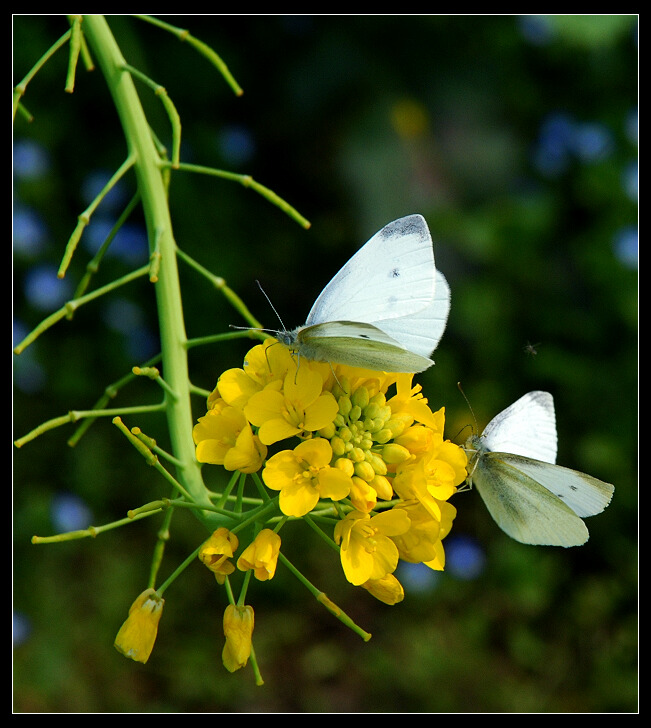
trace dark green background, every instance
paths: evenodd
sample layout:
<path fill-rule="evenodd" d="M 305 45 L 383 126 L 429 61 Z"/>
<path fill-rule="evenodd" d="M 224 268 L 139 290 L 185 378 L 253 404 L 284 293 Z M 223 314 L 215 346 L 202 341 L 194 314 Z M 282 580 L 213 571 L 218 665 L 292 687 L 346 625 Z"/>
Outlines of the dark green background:
<path fill-rule="evenodd" d="M 14 710 L 21 712 L 631 712 L 637 708 L 637 266 L 624 264 L 613 246 L 619 230 L 637 223 L 637 202 L 624 189 L 625 173 L 637 159 L 637 142 L 627 129 L 637 112 L 637 33 L 635 16 L 548 17 L 545 33 L 531 40 L 525 31 L 536 19 L 507 16 L 271 16 L 166 16 L 220 52 L 246 93 L 238 100 L 207 61 L 163 31 L 126 16 L 108 17 L 126 60 L 166 87 L 183 121 L 183 160 L 250 174 L 291 203 L 313 223 L 307 232 L 253 192 L 218 179 L 180 174 L 173 178 L 170 202 L 177 244 L 232 285 L 267 327 L 277 325 L 254 280 L 259 279 L 289 328 L 302 323 L 316 294 L 359 245 L 390 220 L 419 211 L 431 226 L 437 260 L 452 289 L 452 313 L 433 368 L 418 378 L 433 408 L 446 405 L 448 437 L 462 443 L 473 420 L 456 386 L 460 380 L 482 428 L 489 419 L 531 388 L 552 391 L 558 412 L 559 462 L 615 484 L 615 498 L 605 513 L 587 521 L 592 536 L 586 546 L 568 550 L 522 546 L 502 535 L 473 491 L 452 499 L 459 511 L 452 534 L 473 536 L 485 551 L 485 567 L 476 579 L 459 579 L 447 571 L 427 593 L 408 593 L 404 603 L 390 608 L 345 582 L 338 562 L 301 523 L 283 530 L 284 553 L 374 637 L 365 644 L 318 605 L 282 567 L 271 584 L 252 583 L 247 601 L 256 609 L 255 647 L 266 685 L 255 688 L 250 668 L 231 676 L 221 667 L 223 594 L 199 562 L 170 588 L 155 651 L 146 667 L 123 659 L 111 645 L 134 597 L 145 587 L 157 523 L 151 519 L 94 539 L 49 546 L 31 546 L 31 534 L 52 534 L 52 497 L 70 491 L 85 499 L 96 525 L 122 517 L 128 509 L 167 493 L 167 488 L 107 420 L 96 422 L 75 450 L 65 446 L 73 426 L 54 430 L 14 453 L 14 609 L 30 621 L 29 637 L 14 649 Z M 79 70 L 74 95 L 64 94 L 67 52 L 64 48 L 38 74 L 23 99 L 35 121 L 16 120 L 14 141 L 35 140 L 47 148 L 51 163 L 45 177 L 15 182 L 15 199 L 37 211 L 48 227 L 48 243 L 37 256 L 14 254 L 15 317 L 29 330 L 45 316 L 23 292 L 27 271 L 44 262 L 57 266 L 78 214 L 89 204 L 80 193 L 90 173 L 118 169 L 126 146 L 101 73 Z M 135 363 L 119 333 L 106 324 L 104 298 L 48 332 L 14 366 L 32 356 L 46 376 L 39 391 L 14 393 L 15 437 L 71 409 L 86 409 Z M 570 150 L 557 172 L 544 174 L 533 162 L 546 121 L 558 114 L 608 132 L 608 149 L 594 159 Z M 243 321 L 205 281 L 182 268 L 185 313 L 190 337 L 222 332 Z M 21 80 L 35 61 L 68 27 L 64 16 L 14 16 L 14 84 Z M 191 352 L 192 381 L 210 390 L 222 370 L 240 364 L 247 345 L 237 342 Z M 162 573 L 169 573 L 205 536 L 193 516 L 177 514 Z M 157 330 L 152 287 L 143 281 L 118 294 L 138 304 L 147 328 Z M 169 127 L 158 100 L 139 83 L 141 97 L 158 136 L 169 146 Z M 219 142 L 232 130 L 244 130 L 255 147 L 238 162 Z M 413 137 L 399 134 L 395 113 L 417 107 L 427 122 Z M 157 400 L 154 384 L 139 382 L 123 391 L 116 406 Z M 116 256 L 107 259 L 96 280 L 99 286 L 137 266 Z M 126 419 L 166 443 L 161 418 Z M 68 275 L 75 285 L 90 256 L 82 243 Z M 539 344 L 535 358 L 524 352 L 526 343 Z M 207 469 L 208 480 L 220 477 L 217 467 Z"/>

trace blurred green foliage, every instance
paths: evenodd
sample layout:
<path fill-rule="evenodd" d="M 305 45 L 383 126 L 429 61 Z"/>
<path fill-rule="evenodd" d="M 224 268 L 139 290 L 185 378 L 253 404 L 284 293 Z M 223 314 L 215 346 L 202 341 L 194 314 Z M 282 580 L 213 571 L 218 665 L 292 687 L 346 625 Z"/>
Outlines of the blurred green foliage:
<path fill-rule="evenodd" d="M 15 615 L 14 710 L 24 712 L 626 712 L 637 710 L 637 22 L 635 16 L 186 16 L 164 17 L 209 44 L 221 55 L 246 93 L 237 100 L 211 65 L 169 34 L 126 16 L 108 17 L 126 60 L 165 87 L 183 119 L 183 160 L 248 173 L 283 197 L 314 223 L 307 232 L 249 190 L 215 179 L 175 173 L 169 199 L 178 245 L 230 283 L 267 327 L 277 323 L 254 282 L 259 279 L 289 328 L 302 323 L 315 296 L 355 249 L 391 219 L 417 211 L 426 216 L 434 238 L 437 263 L 452 288 L 452 313 L 433 368 L 419 378 L 432 407 L 446 406 L 448 436 L 462 442 L 473 419 L 456 387 L 460 380 L 482 428 L 491 417 L 530 389 L 547 389 L 556 398 L 560 462 L 615 484 L 614 501 L 603 514 L 587 521 L 592 537 L 586 546 L 568 550 L 527 547 L 509 540 L 490 519 L 476 493 L 462 493 L 453 500 L 459 511 L 452 535 L 470 535 L 484 556 L 483 567 L 472 579 L 449 570 L 390 608 L 344 582 L 340 566 L 300 525 L 283 529 L 283 550 L 374 638 L 362 644 L 280 569 L 272 583 L 251 585 L 249 600 L 256 610 L 255 646 L 266 685 L 256 689 L 249 669 L 231 676 L 221 667 L 223 595 L 198 562 L 170 589 L 155 651 L 146 667 L 127 661 L 111 647 L 131 602 L 145 586 L 157 524 L 151 519 L 88 541 L 33 547 L 29 537 L 61 530 L 53 515 L 62 495 L 77 494 L 94 524 L 107 522 L 168 491 L 108 421 L 97 421 L 74 450 L 65 446 L 73 426 L 48 433 L 14 454 L 14 605 Z M 67 53 L 64 49 L 45 65 L 23 99 L 35 121 L 16 120 L 14 136 L 14 311 L 17 330 L 27 333 L 56 305 L 38 295 L 59 295 L 37 277 L 56 268 L 95 175 L 110 175 L 126 157 L 125 144 L 101 74 L 79 70 L 73 96 L 64 93 Z M 88 306 L 41 337 L 15 364 L 14 421 L 17 438 L 50 417 L 90 407 L 107 387 L 156 350 L 156 316 L 152 288 L 144 281 Z M 209 285 L 182 268 L 188 334 L 194 336 L 221 332 L 241 321 Z M 14 16 L 14 84 L 68 27 L 64 16 Z M 221 370 L 240 364 L 247 345 L 236 343 L 191 352 L 193 382 L 211 390 Z M 95 279 L 100 286 L 139 264 L 142 220 L 135 214 L 122 255 L 109 255 Z M 176 516 L 163 572 L 169 573 L 205 536 L 191 515 Z M 73 290 L 89 259 L 93 226 L 119 213 L 134 190 L 129 179 L 114 209 L 99 210 L 68 272 Z M 158 100 L 138 86 L 154 130 L 169 145 L 169 125 Z M 157 400 L 152 383 L 136 382 L 119 394 L 116 406 Z M 165 443 L 164 422 L 153 416 L 130 422 Z"/>

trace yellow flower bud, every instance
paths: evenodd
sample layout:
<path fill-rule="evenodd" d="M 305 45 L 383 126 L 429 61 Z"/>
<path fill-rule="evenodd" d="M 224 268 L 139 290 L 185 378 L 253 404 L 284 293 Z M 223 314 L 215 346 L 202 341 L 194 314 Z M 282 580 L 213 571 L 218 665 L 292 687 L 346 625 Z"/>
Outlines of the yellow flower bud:
<path fill-rule="evenodd" d="M 360 409 L 366 407 L 369 403 L 370 399 L 368 389 L 362 386 L 357 389 L 353 394 L 351 398 L 352 404 Z"/>
<path fill-rule="evenodd" d="M 253 569 L 255 577 L 261 581 L 269 580 L 274 577 L 281 543 L 281 540 L 277 533 L 269 529 L 263 529 L 258 534 L 253 541 L 244 551 L 239 558 L 237 564 L 238 569 L 242 571 Z"/>
<path fill-rule="evenodd" d="M 370 403 L 383 407 L 386 405 L 386 395 L 382 392 L 378 392 L 370 399 Z"/>
<path fill-rule="evenodd" d="M 356 510 L 362 513 L 370 513 L 377 504 L 377 493 L 364 479 L 354 476 L 352 478 L 352 484 L 349 497 Z"/>
<path fill-rule="evenodd" d="M 226 576 L 230 574 L 235 570 L 234 566 L 229 560 L 237 549 L 239 544 L 237 537 L 225 528 L 220 526 L 202 546 L 199 553 L 199 558 L 204 564 L 208 568 L 214 573 L 217 580 L 220 584 L 223 584 Z"/>
<path fill-rule="evenodd" d="M 359 447 L 353 447 L 348 456 L 354 462 L 364 462 L 365 458 L 364 450 Z"/>
<path fill-rule="evenodd" d="M 367 482 L 370 482 L 374 478 L 376 474 L 373 468 L 370 463 L 369 464 L 367 461 L 355 463 L 354 468 L 355 475 Z"/>
<path fill-rule="evenodd" d="M 382 475 L 377 475 L 370 484 L 376 492 L 379 498 L 389 501 L 394 495 L 391 483 L 387 478 Z"/>
<path fill-rule="evenodd" d="M 382 475 L 386 475 L 387 471 L 387 466 L 384 460 L 377 454 L 372 452 L 368 452 L 366 459 L 373 469 L 375 474 Z"/>
<path fill-rule="evenodd" d="M 374 403 L 369 403 L 369 405 L 364 408 L 364 413 L 366 418 L 371 419 L 375 418 L 380 417 L 382 408 L 378 405 Z"/>
<path fill-rule="evenodd" d="M 393 432 L 388 428 L 385 427 L 374 434 L 374 438 L 377 443 L 381 444 L 385 444 L 390 441 L 394 437 Z"/>
<path fill-rule="evenodd" d="M 335 462 L 333 466 L 343 471 L 347 476 L 352 477 L 354 474 L 354 465 L 351 460 L 345 457 L 339 457 Z"/>
<path fill-rule="evenodd" d="M 334 423 L 329 423 L 327 426 L 319 430 L 318 432 L 321 437 L 328 439 L 332 438 L 335 434 L 336 430 Z"/>
<path fill-rule="evenodd" d="M 339 397 L 338 401 L 339 409 L 339 413 L 344 416 L 344 417 L 348 415 L 352 407 L 351 401 L 349 397 L 344 395 L 344 396 Z"/>
<path fill-rule="evenodd" d="M 346 444 L 342 438 L 337 436 L 330 438 L 330 441 L 333 453 L 335 456 L 340 457 L 346 452 Z"/>
<path fill-rule="evenodd" d="M 116 637 L 114 645 L 121 654 L 137 662 L 146 663 L 152 651 L 157 635 L 158 626 L 162 613 L 165 600 L 158 596 L 157 592 L 150 588 L 141 593 L 130 608 L 128 617 L 121 627 Z"/>
<path fill-rule="evenodd" d="M 410 451 L 405 447 L 395 443 L 391 443 L 384 446 L 382 450 L 382 457 L 385 462 L 389 464 L 398 464 L 407 460 L 410 456 Z"/>
<path fill-rule="evenodd" d="M 339 430 L 339 437 L 345 442 L 349 442 L 352 438 L 352 433 L 349 427 L 341 427 Z"/>
<path fill-rule="evenodd" d="M 243 667 L 247 664 L 251 651 L 251 640 L 254 627 L 254 612 L 252 606 L 238 606 L 230 604 L 226 607 L 223 620 L 223 627 L 226 640 L 222 655 L 223 663 L 227 670 L 233 672 Z"/>

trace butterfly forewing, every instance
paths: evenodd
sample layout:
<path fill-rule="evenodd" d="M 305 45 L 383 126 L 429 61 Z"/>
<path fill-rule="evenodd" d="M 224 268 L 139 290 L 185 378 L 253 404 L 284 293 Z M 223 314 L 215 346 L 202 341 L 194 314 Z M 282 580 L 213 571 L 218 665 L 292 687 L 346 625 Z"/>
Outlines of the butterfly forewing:
<path fill-rule="evenodd" d="M 450 289 L 443 275 L 436 271 L 436 283 L 434 299 L 430 305 L 418 312 L 406 317 L 376 321 L 375 325 L 398 341 L 408 349 L 425 357 L 429 357 L 438 344 L 445 330 L 450 307 Z"/>
<path fill-rule="evenodd" d="M 434 297 L 435 283 L 434 257 L 431 237 L 424 219 L 419 215 L 411 215 L 390 223 L 372 237 L 344 266 L 327 285 L 315 302 L 307 318 L 306 325 L 342 320 L 353 320 L 372 324 L 379 320 L 404 316 L 418 311 L 429 305 Z"/>
<path fill-rule="evenodd" d="M 556 463 L 557 439 L 554 406 L 551 394 L 539 390 L 526 394 L 490 421 L 482 435 L 483 446 L 490 451 L 511 453 L 549 463 Z"/>

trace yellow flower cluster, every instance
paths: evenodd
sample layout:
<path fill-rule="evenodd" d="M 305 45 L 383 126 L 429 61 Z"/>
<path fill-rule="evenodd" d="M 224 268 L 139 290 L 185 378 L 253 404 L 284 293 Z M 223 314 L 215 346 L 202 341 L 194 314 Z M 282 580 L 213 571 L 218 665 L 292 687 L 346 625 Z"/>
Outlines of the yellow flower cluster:
<path fill-rule="evenodd" d="M 400 559 L 441 570 L 445 566 L 442 540 L 450 530 L 457 510 L 447 501 L 466 477 L 467 456 L 462 448 L 443 439 L 444 409 L 432 413 L 419 385 L 412 386 L 412 374 L 393 374 L 302 360 L 298 363 L 287 348 L 270 339 L 248 351 L 243 368 L 224 371 L 208 401 L 209 410 L 193 429 L 197 460 L 250 474 L 262 469 L 262 478 L 267 488 L 279 492 L 279 508 L 288 517 L 303 517 L 325 500 L 338 503 L 334 537 L 340 548 L 342 567 L 350 583 L 363 586 L 389 605 L 403 599 L 402 587 L 393 575 Z M 223 533 L 217 551 L 201 557 L 219 578 L 234 568 L 227 559 L 238 548 Z M 239 568 L 254 568 L 257 578 L 272 577 L 265 558 L 254 560 L 245 552 L 237 563 Z M 278 442 L 297 437 L 300 443 L 290 449 L 278 450 Z M 270 552 L 271 544 L 259 542 L 258 553 Z M 279 451 L 268 457 L 270 446 Z M 395 386 L 395 395 L 386 394 Z"/>

